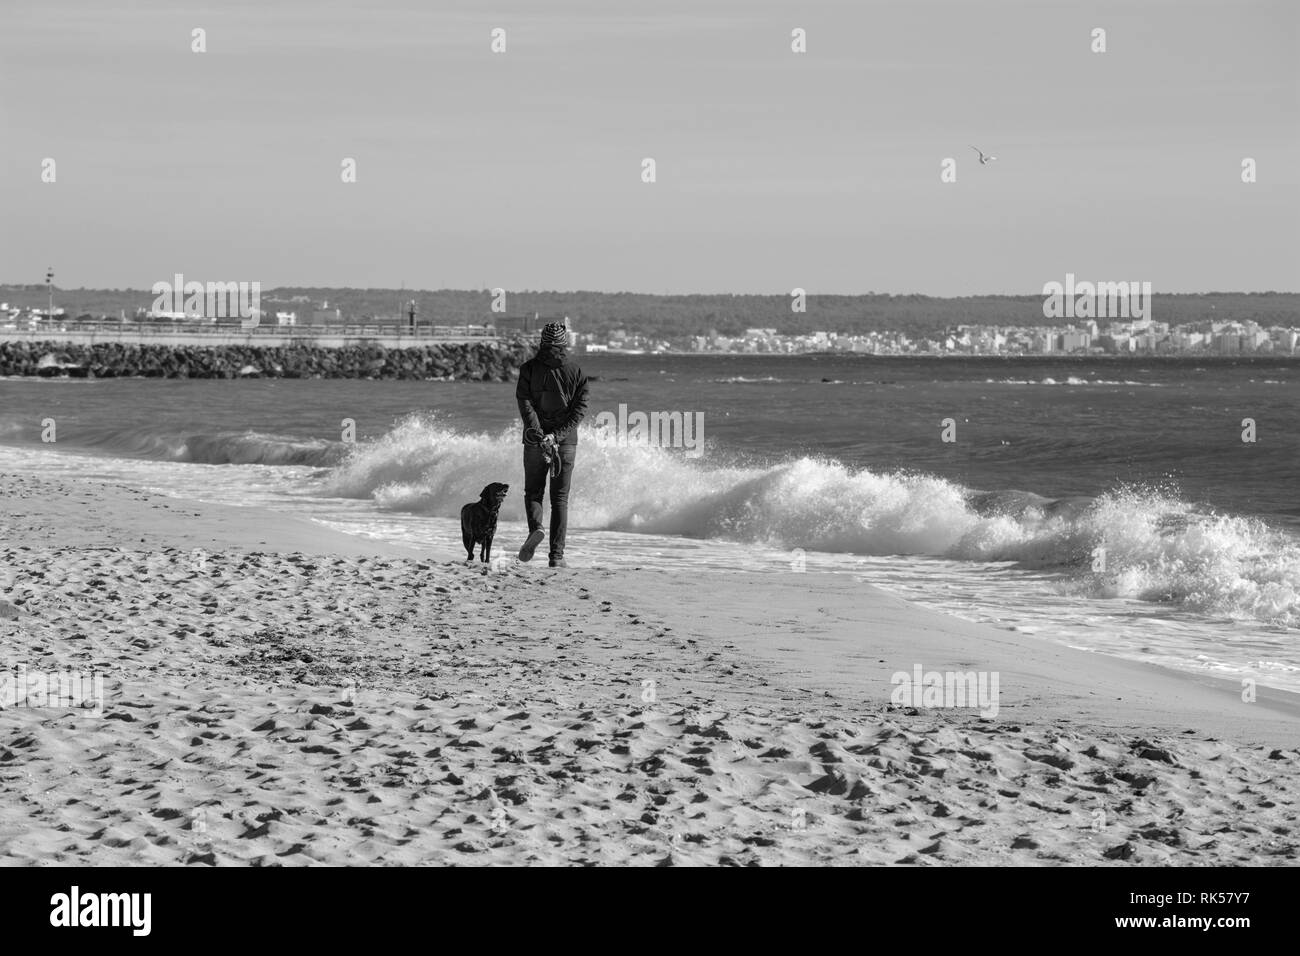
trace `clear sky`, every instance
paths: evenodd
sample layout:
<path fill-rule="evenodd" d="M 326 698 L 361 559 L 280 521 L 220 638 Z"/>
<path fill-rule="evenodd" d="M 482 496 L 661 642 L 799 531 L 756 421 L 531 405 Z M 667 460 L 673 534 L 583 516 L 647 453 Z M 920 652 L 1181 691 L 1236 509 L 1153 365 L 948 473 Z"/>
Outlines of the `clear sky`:
<path fill-rule="evenodd" d="M 1121 2 L 974 0 L 647 0 L 472 0 L 225 0 L 4 0 L 0 7 L 0 282 L 41 282 L 52 264 L 61 287 L 147 287 L 180 271 L 189 280 L 291 285 L 690 292 L 1038 293 L 1048 280 L 1151 281 L 1156 292 L 1300 290 L 1300 3 L 1295 0 L 1125 0 Z M 1242 158 L 1257 160 L 1258 183 L 1241 183 Z M 957 158 L 957 183 L 939 181 L 944 157 Z M 1093 27 L 1106 29 L 1107 53 L 1091 53 Z M 657 161 L 657 183 L 641 182 L 642 158 Z M 356 158 L 357 183 L 341 182 L 343 158 Z M 807 30 L 807 53 L 791 52 L 793 28 Z M 190 52 L 193 28 L 205 29 L 207 53 Z M 506 53 L 491 53 L 491 30 L 506 30 Z M 56 183 L 41 182 L 44 158 L 56 160 Z M 999 157 L 981 168 L 969 143 Z"/>

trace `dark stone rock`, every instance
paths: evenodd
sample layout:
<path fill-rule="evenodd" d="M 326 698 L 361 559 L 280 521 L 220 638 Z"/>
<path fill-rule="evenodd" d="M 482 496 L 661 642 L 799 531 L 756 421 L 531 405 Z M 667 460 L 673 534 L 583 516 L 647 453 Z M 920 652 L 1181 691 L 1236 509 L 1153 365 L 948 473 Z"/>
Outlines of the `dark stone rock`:
<path fill-rule="evenodd" d="M 257 377 L 310 378 L 364 378 L 394 380 L 456 380 L 506 382 L 514 380 L 519 366 L 533 353 L 530 344 L 518 341 L 503 344 L 433 344 L 404 349 L 387 349 L 373 345 L 357 345 L 338 348 L 320 348 L 308 345 L 263 348 L 239 346 L 169 346 L 130 344 L 110 342 L 73 346 L 44 342 L 0 342 L 0 375 L 103 378 L 130 377 L 232 379 L 247 365 L 261 370 Z M 56 364 L 37 364 L 46 356 Z"/>

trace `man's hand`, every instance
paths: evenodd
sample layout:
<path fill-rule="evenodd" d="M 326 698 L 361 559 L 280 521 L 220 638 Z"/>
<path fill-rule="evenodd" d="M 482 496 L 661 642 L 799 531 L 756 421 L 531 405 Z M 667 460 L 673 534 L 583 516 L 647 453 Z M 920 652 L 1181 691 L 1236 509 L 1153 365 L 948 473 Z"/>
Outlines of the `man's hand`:
<path fill-rule="evenodd" d="M 542 439 L 541 447 L 544 460 L 547 464 L 549 473 L 553 477 L 558 476 L 562 467 L 556 439 L 554 433 L 546 433 Z"/>

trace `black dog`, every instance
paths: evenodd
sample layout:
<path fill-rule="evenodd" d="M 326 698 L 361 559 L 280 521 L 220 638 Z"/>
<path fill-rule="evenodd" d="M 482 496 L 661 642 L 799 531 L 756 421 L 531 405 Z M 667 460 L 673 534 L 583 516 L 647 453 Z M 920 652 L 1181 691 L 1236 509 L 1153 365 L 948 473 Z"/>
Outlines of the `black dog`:
<path fill-rule="evenodd" d="M 475 544 L 481 544 L 480 559 L 483 563 L 490 561 L 492 543 L 497 524 L 499 510 L 508 493 L 509 488 L 508 484 L 494 482 L 485 486 L 481 493 L 479 501 L 465 505 L 461 511 L 461 520 L 463 541 L 467 551 L 467 561 L 473 561 Z"/>

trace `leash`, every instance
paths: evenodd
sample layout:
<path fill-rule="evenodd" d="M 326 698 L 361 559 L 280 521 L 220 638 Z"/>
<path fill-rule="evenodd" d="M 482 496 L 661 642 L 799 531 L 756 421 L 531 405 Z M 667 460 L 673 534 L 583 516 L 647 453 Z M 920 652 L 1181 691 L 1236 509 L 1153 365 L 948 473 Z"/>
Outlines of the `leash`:
<path fill-rule="evenodd" d="M 558 451 L 558 447 L 552 439 L 549 443 L 540 429 L 529 428 L 524 431 L 524 440 L 526 444 L 541 446 L 543 450 L 543 456 L 548 466 L 550 477 L 558 477 L 563 466 Z"/>

